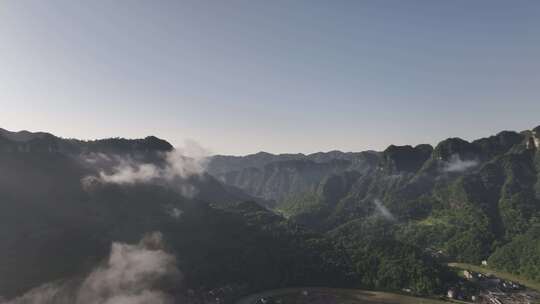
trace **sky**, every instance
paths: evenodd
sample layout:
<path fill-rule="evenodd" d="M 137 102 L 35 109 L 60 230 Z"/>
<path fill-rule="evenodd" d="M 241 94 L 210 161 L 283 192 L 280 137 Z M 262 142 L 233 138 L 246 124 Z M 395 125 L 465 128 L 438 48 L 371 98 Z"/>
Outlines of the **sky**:
<path fill-rule="evenodd" d="M 59 136 L 86 139 L 112 137 L 138 138 L 154 134 L 180 146 L 187 139 L 194 139 L 213 153 L 241 155 L 261 151 L 277 153 L 294 152 L 383 150 L 390 144 L 434 144 L 448 137 L 459 137 L 469 140 L 492 135 L 502 130 L 524 130 L 540 125 L 540 0 L 501 1 L 495 0 L 424 0 L 318 1 L 288 0 L 167 1 L 109 0 L 82 1 L 64 0 L 0 0 L 0 127 L 11 130 L 47 131 Z"/>

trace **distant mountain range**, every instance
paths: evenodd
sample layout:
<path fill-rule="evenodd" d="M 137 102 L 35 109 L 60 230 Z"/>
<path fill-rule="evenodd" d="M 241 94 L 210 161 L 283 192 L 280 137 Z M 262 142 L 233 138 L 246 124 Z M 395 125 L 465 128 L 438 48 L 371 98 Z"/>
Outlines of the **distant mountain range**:
<path fill-rule="evenodd" d="M 336 151 L 325 153 L 316 153 L 308 155 L 300 154 L 287 154 L 275 155 L 262 152 L 244 157 L 228 156 L 214 156 L 210 159 L 207 169 L 209 173 L 226 184 L 240 188 L 253 195 L 276 203 L 303 192 L 313 191 L 324 178 L 332 174 L 337 174 L 352 170 L 365 173 L 377 163 L 379 154 L 375 152 L 348 153 Z"/>
<path fill-rule="evenodd" d="M 278 206 L 301 195 L 319 191 L 327 178 L 353 171 L 355 176 L 371 176 L 375 173 L 384 173 L 389 176 L 400 174 L 423 174 L 429 172 L 438 175 L 446 175 L 451 172 L 458 173 L 466 173 L 473 169 L 478 169 L 483 164 L 507 152 L 528 146 L 534 148 L 538 143 L 533 135 L 536 129 L 520 132 L 504 131 L 494 136 L 469 142 L 456 138 L 450 138 L 439 143 L 435 148 L 430 145 L 406 146 L 390 146 L 384 151 L 348 152 L 334 151 L 309 154 L 282 154 L 276 155 L 264 152 L 243 156 L 233 156 L 217 155 L 210 158 L 206 171 L 226 184 L 237 187 L 252 195 L 274 202 Z"/>

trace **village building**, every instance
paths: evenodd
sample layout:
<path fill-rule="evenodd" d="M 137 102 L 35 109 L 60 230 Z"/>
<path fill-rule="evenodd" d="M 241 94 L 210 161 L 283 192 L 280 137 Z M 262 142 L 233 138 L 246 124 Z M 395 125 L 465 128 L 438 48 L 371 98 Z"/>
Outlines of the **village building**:
<path fill-rule="evenodd" d="M 447 294 L 447 298 L 452 299 L 456 299 L 457 297 L 457 292 L 455 288 L 450 288 L 449 290 L 448 288 Z"/>
<path fill-rule="evenodd" d="M 467 270 L 464 270 L 463 273 L 464 277 L 469 280 L 470 280 L 474 279 L 474 273 Z"/>

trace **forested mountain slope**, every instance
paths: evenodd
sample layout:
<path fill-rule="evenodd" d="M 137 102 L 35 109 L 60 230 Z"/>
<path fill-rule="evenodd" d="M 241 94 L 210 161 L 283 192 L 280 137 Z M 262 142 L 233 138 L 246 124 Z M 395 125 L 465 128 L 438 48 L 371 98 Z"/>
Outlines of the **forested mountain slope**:
<path fill-rule="evenodd" d="M 270 201 L 274 201 L 274 205 L 295 196 L 299 193 L 314 191 L 321 181 L 326 177 L 333 174 L 337 174 L 352 170 L 360 172 L 367 172 L 375 166 L 380 155 L 375 152 L 346 153 L 338 151 L 333 151 L 326 153 L 316 153 L 308 155 L 298 154 L 287 154 L 275 155 L 263 152 L 243 157 L 229 156 L 214 156 L 209 159 L 207 171 L 212 175 L 226 184 L 240 188 L 250 194 Z"/>
<path fill-rule="evenodd" d="M 289 182 L 291 173 L 300 180 L 312 180 L 310 186 L 291 188 L 272 196 L 277 200 L 274 208 L 292 220 L 322 233 L 348 225 L 352 222 L 378 217 L 385 218 L 392 226 L 392 238 L 397 241 L 414 246 L 450 259 L 476 263 L 488 259 L 494 266 L 524 274 L 530 277 L 538 277 L 540 271 L 529 268 L 540 256 L 540 252 L 532 254 L 537 235 L 535 231 L 540 221 L 540 126 L 523 132 L 504 131 L 493 136 L 469 142 L 458 138 L 449 138 L 432 147 L 428 145 L 410 146 L 391 146 L 381 152 L 367 152 L 372 158 L 358 167 L 347 165 L 339 167 L 334 163 L 352 160 L 340 158 L 329 158 L 321 162 L 304 163 L 302 175 L 287 167 L 289 160 L 274 160 L 263 167 L 238 169 L 215 175 L 223 181 L 239 187 L 254 195 L 266 196 L 264 189 L 279 189 L 276 185 Z M 528 252 L 529 259 L 517 259 L 518 254 Z M 320 166 L 330 167 L 334 170 L 316 171 Z M 274 177 L 258 180 L 252 176 Z M 528 240 L 526 249 L 521 245 Z M 354 153 L 355 157 L 364 154 Z M 229 175 L 235 178 L 222 178 Z"/>

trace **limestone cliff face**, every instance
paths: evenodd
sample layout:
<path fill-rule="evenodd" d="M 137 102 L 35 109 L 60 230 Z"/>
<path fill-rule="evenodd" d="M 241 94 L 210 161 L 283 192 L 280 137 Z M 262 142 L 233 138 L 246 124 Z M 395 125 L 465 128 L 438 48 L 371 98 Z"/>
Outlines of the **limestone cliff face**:
<path fill-rule="evenodd" d="M 536 150 L 537 146 L 537 144 L 534 137 L 532 137 L 532 136 L 528 138 L 527 141 L 526 145 L 526 149 L 531 150 Z"/>
<path fill-rule="evenodd" d="M 535 128 L 534 128 L 532 132 L 533 132 L 534 143 L 536 148 L 539 149 L 540 147 L 540 126 L 539 126 Z"/>
<path fill-rule="evenodd" d="M 416 172 L 421 168 L 423 164 L 430 156 L 433 151 L 433 147 L 429 145 L 419 145 L 415 147 L 409 146 L 398 146 L 390 145 L 383 153 L 383 158 L 379 166 L 390 173 L 409 172 Z"/>

